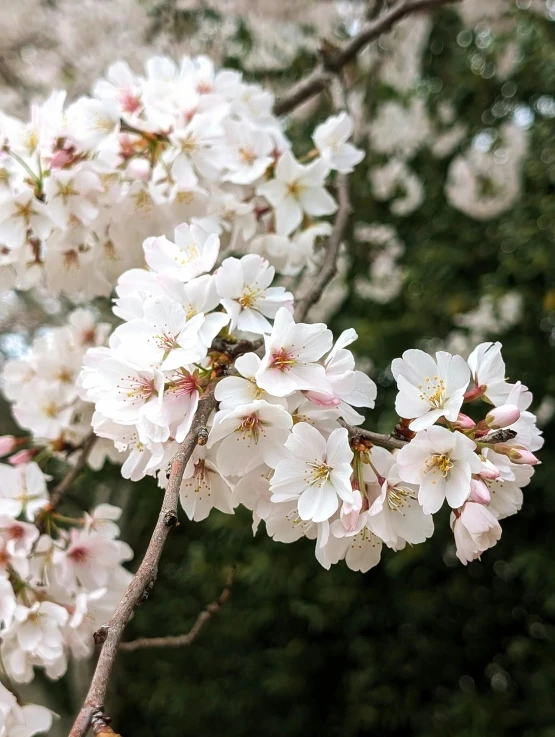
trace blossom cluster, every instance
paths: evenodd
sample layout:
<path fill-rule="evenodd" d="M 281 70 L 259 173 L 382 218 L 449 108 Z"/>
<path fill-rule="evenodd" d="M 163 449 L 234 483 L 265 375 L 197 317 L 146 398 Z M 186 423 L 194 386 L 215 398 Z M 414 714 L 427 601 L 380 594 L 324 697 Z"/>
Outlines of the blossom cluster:
<path fill-rule="evenodd" d="M 3 286 L 27 289 L 45 281 L 49 291 L 85 297 L 108 296 L 119 274 L 143 262 L 139 243 L 157 231 L 168 234 L 183 220 L 217 232 L 236 250 L 264 253 L 282 273 L 296 274 L 314 257 L 314 241 L 328 226 L 317 219 L 335 212 L 337 204 L 324 186 L 331 171 L 349 172 L 364 155 L 348 142 L 354 123 L 343 112 L 315 128 L 313 150 L 307 154 L 305 165 L 295 158 L 281 122 L 272 113 L 274 95 L 257 85 L 244 83 L 239 72 L 223 69 L 216 72 L 210 59 L 184 57 L 179 65 L 166 56 L 149 59 L 144 77 L 133 73 L 125 62 L 117 62 L 95 86 L 91 97 L 82 97 L 65 107 L 65 91 L 54 92 L 44 104 L 33 106 L 29 123 L 0 113 L 0 267 Z"/>
<path fill-rule="evenodd" d="M 3 373 L 3 393 L 12 404 L 12 413 L 19 426 L 31 435 L 27 438 L 15 438 L 5 435 L 0 442 L 0 448 L 4 455 L 11 452 L 10 463 L 16 465 L 33 459 L 39 451 L 44 455 L 69 456 L 70 463 L 74 458 L 73 450 L 81 446 L 91 430 L 92 408 L 79 398 L 76 384 L 85 354 L 89 347 L 101 345 L 105 342 L 112 328 L 110 324 L 99 321 L 94 311 L 81 308 L 71 312 L 65 325 L 48 329 L 34 339 L 28 352 L 17 359 L 6 362 Z M 96 442 L 87 458 L 88 465 L 95 470 L 101 468 L 107 455 L 116 462 L 118 454 L 111 443 Z"/>
<path fill-rule="evenodd" d="M 121 513 L 121 509 L 103 503 L 81 517 L 68 517 L 50 509 L 47 482 L 49 478 L 34 461 L 15 465 L 0 463 L 0 659 L 3 676 L 15 683 L 28 683 L 33 679 L 36 666 L 42 668 L 50 678 L 58 679 L 67 671 L 68 657 L 83 658 L 93 653 L 93 632 L 110 618 L 132 576 L 121 564 L 133 556 L 128 544 L 116 539 L 120 533 L 116 521 Z M 47 708 L 34 705 L 20 706 L 13 695 L 0 684 L 0 735 L 27 737 L 49 729 L 53 716 Z"/>
<path fill-rule="evenodd" d="M 172 242 L 163 236 L 146 240 L 143 248 L 149 270 L 134 269 L 121 276 L 116 289 L 115 313 L 126 321 L 111 335 L 108 346 L 89 349 L 79 382 L 82 399 L 96 404 L 92 422 L 96 435 L 112 440 L 126 456 L 121 473 L 134 481 L 151 474 L 163 488 L 167 483 L 166 467 L 189 430 L 201 396 L 213 390 L 218 407 L 209 421 L 207 445 L 197 447 L 187 466 L 180 492 L 182 506 L 191 520 L 203 520 L 213 507 L 230 514 L 239 503 L 253 510 L 255 531 L 263 519 L 270 537 L 288 543 L 304 536 L 316 539 L 316 557 L 326 567 L 344 558 L 354 570 L 367 570 L 378 562 L 383 543 L 395 550 L 424 541 L 433 534 L 433 516 L 446 501 L 453 511 L 452 522 L 459 558 L 466 564 L 500 538 L 499 519 L 520 509 L 523 486 L 529 482 L 542 441 L 529 408 L 532 396 L 522 384 L 508 384 L 499 344 L 481 343 L 467 359 L 441 351 L 433 358 L 420 350 L 409 350 L 391 365 L 399 389 L 395 410 L 405 422 L 404 445 L 397 453 L 372 445 L 356 427 L 365 419 L 355 408 L 375 406 L 376 385 L 356 367 L 349 345 L 357 339 L 355 330 L 345 330 L 335 343 L 325 324 L 296 323 L 292 315 L 293 296 L 282 287 L 271 286 L 275 270 L 258 254 L 226 258 L 217 267 L 219 238 L 194 226 L 180 225 Z M 494 407 L 482 418 L 461 414 L 462 404 L 482 399 Z M 238 345 L 244 348 L 233 364 L 229 356 Z"/>

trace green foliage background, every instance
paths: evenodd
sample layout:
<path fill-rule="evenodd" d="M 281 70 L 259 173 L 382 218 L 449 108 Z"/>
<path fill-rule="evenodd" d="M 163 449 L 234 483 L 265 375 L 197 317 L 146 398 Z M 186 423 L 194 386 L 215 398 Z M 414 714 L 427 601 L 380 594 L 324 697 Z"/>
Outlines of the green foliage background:
<path fill-rule="evenodd" d="M 199 525 L 184 518 L 167 546 L 152 597 L 137 610 L 126 638 L 187 632 L 200 609 L 218 596 L 231 563 L 237 567 L 237 579 L 229 602 L 189 648 L 121 653 L 107 708 L 123 737 L 182 736 L 208 737 L 222 732 L 238 737 L 279 737 L 379 735 L 383 737 L 555 737 L 555 501 L 552 421 L 545 429 L 546 446 L 520 515 L 504 520 L 502 541 L 480 561 L 463 568 L 455 558 L 446 514 L 440 515 L 432 541 L 396 554 L 385 549 L 381 566 L 362 576 L 340 564 L 327 573 L 314 559 L 312 543 L 305 540 L 288 546 L 271 542 L 262 529 L 253 539 L 248 512 L 227 516 L 215 512 Z M 524 12 L 517 15 L 524 61 L 513 77 L 517 94 L 504 99 L 500 80 L 473 75 L 466 62 L 471 49 L 456 43 L 463 26 L 454 11 L 445 10 L 437 16 L 429 47 L 425 56 L 423 84 L 440 78 L 442 90 L 427 92 L 430 107 L 448 98 L 469 127 L 467 142 L 485 125 L 496 127 L 521 103 L 535 112 L 520 202 L 501 217 L 487 222 L 474 221 L 447 204 L 443 190 L 448 163 L 422 149 L 413 164 L 428 193 L 424 205 L 408 218 L 394 218 L 384 203 L 375 203 L 369 190 L 366 161 L 352 178 L 353 225 L 358 221 L 392 223 L 408 248 L 403 263 L 409 271 L 401 296 L 384 306 L 368 302 L 351 293 L 332 323 L 336 332 L 353 325 L 359 333 L 358 354 L 372 359 L 380 397 L 375 411 L 369 413 L 369 426 L 389 431 L 397 420 L 393 413 L 395 391 L 386 367 L 407 348 L 450 332 L 454 314 L 474 308 L 482 294 L 500 296 L 516 288 L 524 297 L 522 322 L 501 338 L 510 378 L 524 381 L 538 398 L 555 393 L 554 339 L 555 317 L 555 121 L 533 109 L 539 96 L 552 94 L 555 87 L 555 24 Z M 124 535 L 141 559 L 159 507 L 160 493 L 151 479 L 134 486 L 128 502 Z M 348 279 L 368 272 L 368 244 L 357 244 L 349 233 L 354 255 Z M 368 115 L 381 100 L 393 93 L 368 81 Z M 293 133 L 298 152 L 310 148 L 308 132 L 298 123 Z M 297 78 L 315 61 L 303 53 L 290 73 Z M 189 14 L 175 17 L 176 28 L 184 34 L 196 18 Z M 70 709 L 68 692 L 58 686 L 53 690 L 62 711 Z M 117 469 L 109 469 L 102 480 L 109 486 L 117 486 Z M 504 113 L 481 117 L 501 100 Z M 93 477 L 82 482 L 81 494 L 88 494 Z M 251 43 L 247 28 L 241 28 L 243 44 Z M 230 58 L 227 63 L 240 67 L 240 59 Z M 324 101 L 319 115 L 329 113 Z"/>

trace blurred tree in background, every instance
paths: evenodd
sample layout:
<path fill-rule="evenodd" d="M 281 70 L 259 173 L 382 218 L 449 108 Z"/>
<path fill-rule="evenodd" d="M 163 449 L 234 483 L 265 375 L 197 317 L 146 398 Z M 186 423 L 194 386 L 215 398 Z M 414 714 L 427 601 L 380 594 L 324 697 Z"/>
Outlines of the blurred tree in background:
<path fill-rule="evenodd" d="M 334 332 L 354 326 L 360 336 L 355 348 L 380 389 L 370 426 L 388 432 L 396 423 L 390 361 L 410 347 L 466 353 L 479 340 L 502 340 L 507 367 L 533 390 L 548 446 L 519 516 L 506 519 L 502 541 L 480 561 L 462 568 L 455 556 L 447 515 L 429 543 L 393 555 L 384 549 L 382 565 L 361 576 L 340 565 L 327 572 L 318 565 L 307 539 L 288 546 L 272 542 L 261 529 L 253 539 L 248 514 L 225 516 L 215 511 L 200 525 L 184 519 L 165 551 L 156 587 L 149 601 L 137 610 L 126 637 L 187 632 L 201 609 L 220 594 L 230 565 L 238 567 L 231 598 L 189 648 L 120 653 L 109 709 L 126 735 L 210 735 L 223 729 L 233 735 L 356 735 L 361 734 L 475 737 L 555 737 L 555 539 L 551 533 L 555 497 L 550 480 L 555 464 L 549 450 L 553 438 L 555 315 L 555 44 L 553 3 L 501 0 L 484 3 L 465 0 L 460 8 L 445 9 L 430 18 L 410 18 L 369 50 L 346 74 L 358 145 L 367 147 L 368 154 L 351 179 L 353 212 L 341 274 L 330 287 L 323 305 Z M 364 14 L 378 11 L 383 3 L 313 3 L 311 7 L 256 8 L 254 3 L 150 3 L 142 31 L 147 49 L 203 50 L 253 78 L 284 88 L 314 65 L 322 38 L 337 44 L 354 32 Z M 126 506 L 124 536 L 141 558 L 159 508 L 160 492 L 153 480 L 122 484 L 118 468 L 107 468 L 97 496 Z M 62 715 L 75 711 L 90 664 L 77 664 L 63 685 L 46 685 Z M 332 108 L 325 94 L 291 118 L 291 135 L 300 151 L 311 148 L 306 119 L 326 118 Z M 6 356 L 33 329 L 32 306 L 11 301 L 5 308 L 4 323 L 12 320 L 16 303 L 20 313 L 1 342 Z M 83 500 L 91 496 L 91 475 L 84 478 L 76 492 Z M 53 322 L 64 309 L 50 305 Z"/>

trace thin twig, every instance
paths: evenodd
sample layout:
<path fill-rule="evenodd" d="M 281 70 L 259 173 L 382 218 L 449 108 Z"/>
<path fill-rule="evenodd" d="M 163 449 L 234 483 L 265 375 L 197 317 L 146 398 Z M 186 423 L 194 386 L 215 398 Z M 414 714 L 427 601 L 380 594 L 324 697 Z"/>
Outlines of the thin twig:
<path fill-rule="evenodd" d="M 52 490 L 48 504 L 42 509 L 36 520 L 37 527 L 42 534 L 45 531 L 47 518 L 57 507 L 63 498 L 70 489 L 77 478 L 85 468 L 88 458 L 98 437 L 91 431 L 85 438 L 78 449 L 79 453 L 76 462 L 56 487 Z"/>
<path fill-rule="evenodd" d="M 350 437 L 354 439 L 359 438 L 365 439 L 370 441 L 375 445 L 391 449 L 402 449 L 407 443 L 407 441 L 388 434 L 383 434 L 363 429 L 358 427 L 352 426 L 340 419 L 339 421 L 341 425 L 347 429 Z"/>
<path fill-rule="evenodd" d="M 95 634 L 96 641 L 103 644 L 86 699 L 77 717 L 70 733 L 69 737 L 83 737 L 88 731 L 94 709 L 102 706 L 107 690 L 123 632 L 135 608 L 149 593 L 156 579 L 158 564 L 169 532 L 178 522 L 178 506 L 179 492 L 185 468 L 196 446 L 200 431 L 205 429 L 210 415 L 216 404 L 213 393 L 209 392 L 200 402 L 190 430 L 172 462 L 170 476 L 158 519 L 145 555 L 110 621 Z"/>
<path fill-rule="evenodd" d="M 413 13 L 456 2 L 461 0 L 403 0 L 369 23 L 350 41 L 340 51 L 330 55 L 305 78 L 298 83 L 289 93 L 275 103 L 274 112 L 277 116 L 287 114 L 307 100 L 326 89 L 332 80 L 350 61 L 354 60 L 360 51 L 371 42 L 390 29 L 396 22 Z"/>
<path fill-rule="evenodd" d="M 142 649 L 151 648 L 177 648 L 187 646 L 193 643 L 208 620 L 219 611 L 229 598 L 234 581 L 235 575 L 235 568 L 232 568 L 228 576 L 225 586 L 220 595 L 215 601 L 207 605 L 198 615 L 194 623 L 189 632 L 181 635 L 160 637 L 144 638 L 139 638 L 134 640 L 121 643 L 119 647 L 120 651 L 126 651 L 130 652 Z"/>
<path fill-rule="evenodd" d="M 337 178 L 338 198 L 338 209 L 331 234 L 328 240 L 326 253 L 319 272 L 310 288 L 302 299 L 297 300 L 295 308 L 295 319 L 298 323 L 304 321 L 310 309 L 320 298 L 325 288 L 337 272 L 337 260 L 344 233 L 348 222 L 351 209 L 349 196 L 348 175 L 339 173 Z"/>
<path fill-rule="evenodd" d="M 48 511 L 53 511 L 58 505 L 66 493 L 71 487 L 76 479 L 85 467 L 89 456 L 98 437 L 91 431 L 85 438 L 81 445 L 76 463 L 69 471 L 56 487 L 52 491 L 48 507 Z"/>

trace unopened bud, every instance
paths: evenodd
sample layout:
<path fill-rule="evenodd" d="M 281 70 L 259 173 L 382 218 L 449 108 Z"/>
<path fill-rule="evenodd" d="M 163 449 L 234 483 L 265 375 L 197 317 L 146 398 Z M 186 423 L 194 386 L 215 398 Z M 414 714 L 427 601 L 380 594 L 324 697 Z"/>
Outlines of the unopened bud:
<path fill-rule="evenodd" d="M 37 449 L 24 449 L 12 455 L 8 460 L 10 464 L 15 466 L 32 461 L 35 455 L 36 455 Z"/>
<path fill-rule="evenodd" d="M 516 447 L 512 447 L 509 452 L 508 456 L 511 461 L 517 464 L 537 465 L 540 462 L 534 454 L 530 451 L 524 448 Z"/>
<path fill-rule="evenodd" d="M 520 410 L 516 405 L 508 404 L 493 409 L 485 416 L 485 422 L 490 429 L 499 429 L 508 427 L 516 422 L 520 417 Z"/>
<path fill-rule="evenodd" d="M 4 456 L 13 451 L 17 446 L 19 444 L 17 439 L 13 436 L 9 435 L 0 436 L 0 456 Z"/>
<path fill-rule="evenodd" d="M 491 501 L 491 495 L 489 490 L 485 482 L 481 479 L 471 478 L 471 488 L 470 499 L 475 502 L 485 505 L 488 505 Z"/>
<path fill-rule="evenodd" d="M 487 388 L 487 385 L 481 385 L 479 386 L 475 386 L 473 389 L 466 391 L 462 400 L 466 402 L 470 402 L 482 397 Z"/>
<path fill-rule="evenodd" d="M 483 479 L 493 480 L 497 479 L 500 475 L 500 470 L 490 460 L 486 459 L 482 461 L 482 466 L 481 470 L 479 474 Z"/>
<path fill-rule="evenodd" d="M 463 413 L 459 413 L 457 419 L 454 424 L 457 429 L 464 430 L 469 430 L 474 428 L 476 423 L 470 417 Z"/>

